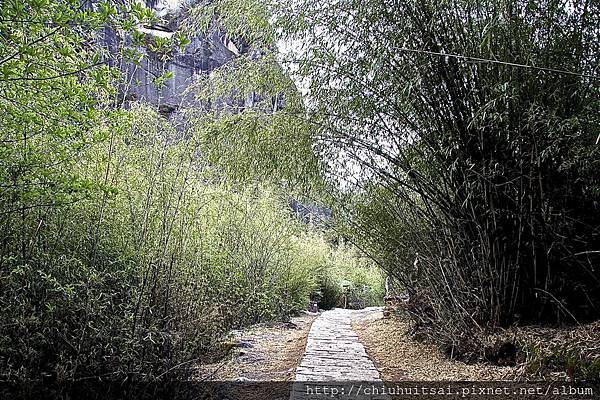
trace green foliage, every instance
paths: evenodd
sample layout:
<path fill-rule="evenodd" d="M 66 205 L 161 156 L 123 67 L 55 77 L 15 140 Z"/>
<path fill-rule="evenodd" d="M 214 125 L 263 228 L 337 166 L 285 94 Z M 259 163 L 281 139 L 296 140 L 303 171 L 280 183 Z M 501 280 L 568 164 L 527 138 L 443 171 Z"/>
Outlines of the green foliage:
<path fill-rule="evenodd" d="M 267 2 L 255 0 L 217 0 L 196 6 L 189 10 L 190 18 L 184 31 L 196 34 L 200 32 L 205 34 L 214 29 L 222 29 L 229 35 L 238 38 L 257 49 L 267 49 L 272 47 L 274 43 L 274 31 L 269 21 L 270 16 Z"/>
<path fill-rule="evenodd" d="M 288 188 L 312 189 L 315 193 L 321 181 L 318 171 L 318 164 L 313 149 L 313 131 L 304 118 L 304 106 L 296 87 L 272 55 L 266 55 L 257 59 L 246 56 L 238 57 L 231 62 L 201 77 L 188 89 L 195 97 L 198 103 L 207 107 L 192 106 L 185 111 L 192 132 L 199 145 L 199 150 L 210 164 L 219 171 L 223 178 L 238 182 L 245 182 L 255 180 L 270 181 L 276 184 L 287 184 Z"/>
<path fill-rule="evenodd" d="M 129 374 L 150 379 L 165 373 L 181 373 L 189 363 L 205 361 L 216 354 L 217 344 L 230 329 L 261 321 L 287 318 L 299 310 L 306 309 L 310 296 L 317 290 L 319 273 L 332 257 L 327 243 L 293 218 L 287 209 L 287 195 L 259 184 L 236 188 L 219 184 L 211 170 L 198 163 L 199 142 L 174 128 L 149 107 L 135 106 L 130 111 L 112 114 L 110 122 L 96 126 L 91 135 L 105 138 L 108 132 L 111 140 L 95 142 L 82 150 L 77 162 L 70 165 L 71 173 L 96 187 L 106 186 L 107 190 L 90 190 L 87 196 L 73 203 L 35 208 L 22 219 L 13 218 L 14 228 L 5 239 L 2 254 L 0 356 L 2 375 L 8 378 L 28 379 L 46 373 L 61 379 L 110 373 L 112 377 Z M 26 259 L 19 255 L 19 244 L 26 233 Z"/>
<path fill-rule="evenodd" d="M 303 238 L 306 248 L 304 255 L 309 265 L 313 266 L 315 285 L 311 294 L 311 298 L 316 301 L 320 309 L 329 309 L 337 307 L 356 308 L 383 305 L 384 289 L 383 277 L 380 270 L 373 265 L 372 261 L 362 255 L 352 246 L 341 243 L 332 245 L 322 237 L 313 237 L 308 236 Z"/>
<path fill-rule="evenodd" d="M 151 11 L 136 2 L 118 4 L 101 1 L 93 10 L 77 2 L 33 1 L 1 3 L 0 95 L 0 217 L 0 375 L 4 379 L 34 379 L 48 375 L 59 380 L 92 376 L 149 378 L 186 373 L 191 365 L 218 356 L 218 343 L 230 329 L 261 321 L 284 319 L 305 307 L 318 286 L 318 272 L 331 256 L 325 242 L 292 217 L 287 208 L 289 190 L 300 181 L 314 180 L 314 166 L 294 171 L 298 165 L 314 165 L 309 130 L 295 114 L 303 107 L 293 85 L 270 55 L 253 61 L 242 57 L 192 88 L 201 102 L 221 102 L 253 94 L 256 106 L 241 113 L 224 107 L 186 110 L 191 130 L 171 125 L 150 108 L 133 104 L 127 111 L 119 109 L 122 88 L 128 87 L 120 72 L 105 65 L 140 64 L 146 50 L 166 62 L 176 47 L 190 43 L 183 31 L 170 40 L 146 36 L 137 27 L 156 21 Z M 270 44 L 264 11 L 258 2 L 240 8 L 232 2 L 216 2 L 210 7 L 232 33 L 264 47 Z M 131 36 L 132 43 L 112 49 L 111 55 L 92 44 L 101 29 Z M 173 75 L 168 71 L 153 80 L 159 90 Z M 283 95 L 286 99 L 286 110 L 281 109 Z"/>
<path fill-rule="evenodd" d="M 411 314 L 419 325 L 427 328 L 438 341 L 472 352 L 475 331 L 520 320 L 565 322 L 598 317 L 600 295 L 598 214 L 600 178 L 598 136 L 597 21 L 598 3 L 590 1 L 565 4 L 552 1 L 407 1 L 321 2 L 308 0 L 297 2 L 281 2 L 278 23 L 289 51 L 288 57 L 298 81 L 306 82 L 308 116 L 317 129 L 316 146 L 338 205 L 348 225 L 346 235 L 403 285 L 417 306 Z"/>
<path fill-rule="evenodd" d="M 102 27 L 122 27 L 127 24 L 138 24 L 151 20 L 152 14 L 138 5 L 125 5 L 118 10 L 108 2 L 100 2 L 98 12 L 88 9 L 78 1 L 10 1 L 1 3 L 0 38 L 0 107 L 2 139 L 0 143 L 0 154 L 4 162 L 0 165 L 0 200 L 3 210 L 12 210 L 4 214 L 6 234 L 10 237 L 12 228 L 17 226 L 10 221 L 18 211 L 24 219 L 29 209 L 71 203 L 87 196 L 94 190 L 103 190 L 101 186 L 73 173 L 72 169 L 86 148 L 108 137 L 94 133 L 92 127 L 106 123 L 114 112 L 106 109 L 115 94 L 114 86 L 120 74 L 105 65 L 107 56 L 99 49 L 89 45 L 94 39 L 95 32 Z"/>
<path fill-rule="evenodd" d="M 262 96 L 286 96 L 291 112 L 259 108 L 242 113 L 187 110 L 193 124 L 189 131 L 173 126 L 148 107 L 132 105 L 127 111 L 119 109 L 122 95 L 116 88 L 126 87 L 120 72 L 105 65 L 139 64 L 144 54 L 141 46 L 167 60 L 176 46 L 185 46 L 189 41 L 182 32 L 169 41 L 145 36 L 136 27 L 156 20 L 150 11 L 138 3 L 100 2 L 95 10 L 74 2 L 38 1 L 1 3 L 0 40 L 0 226 L 0 375 L 4 379 L 35 379 L 45 375 L 60 380 L 92 376 L 150 378 L 172 374 L 185 374 L 190 366 L 218 355 L 218 343 L 230 329 L 261 321 L 286 318 L 305 307 L 318 286 L 317 263 L 306 254 L 313 253 L 312 245 L 326 246 L 286 211 L 290 193 L 282 190 L 282 180 L 290 191 L 294 184 L 293 162 L 307 158 L 314 165 L 308 128 L 290 114 L 301 105 L 291 83 L 271 58 L 224 67 L 237 79 L 252 71 L 238 87 L 238 93 L 258 93 Z M 132 45 L 118 47 L 110 54 L 92 45 L 101 29 L 116 30 L 132 37 Z M 212 85 L 209 101 L 227 95 Z M 172 77 L 168 72 L 155 78 L 159 87 Z M 242 36 L 256 40 L 265 39 L 243 28 Z M 228 81 L 226 76 L 216 73 L 211 83 Z M 279 146 L 291 152 L 282 156 Z M 305 172 L 306 182 L 315 176 Z"/>
<path fill-rule="evenodd" d="M 269 20 L 270 4 L 253 0 L 231 1 L 225 0 L 199 5 L 189 10 L 190 16 L 183 31 L 187 35 L 209 34 L 214 31 L 225 32 L 224 43 L 230 43 L 239 49 L 250 49 L 236 55 L 233 59 L 215 70 L 199 75 L 187 90 L 197 101 L 185 110 L 186 119 L 190 124 L 192 133 L 199 143 L 199 151 L 222 179 L 241 183 L 259 180 L 285 186 L 289 190 L 311 191 L 316 194 L 322 182 L 318 172 L 318 162 L 313 150 L 313 129 L 306 121 L 303 101 L 296 86 L 278 60 L 275 51 L 274 32 Z"/>
<path fill-rule="evenodd" d="M 334 256 L 332 260 L 332 264 L 328 270 L 326 279 L 334 282 L 337 287 L 337 301 L 336 306 L 360 309 L 365 307 L 382 305 L 384 296 L 384 283 L 382 271 L 374 265 L 372 261 L 357 252 L 352 246 L 344 245 L 340 245 L 334 251 Z"/>

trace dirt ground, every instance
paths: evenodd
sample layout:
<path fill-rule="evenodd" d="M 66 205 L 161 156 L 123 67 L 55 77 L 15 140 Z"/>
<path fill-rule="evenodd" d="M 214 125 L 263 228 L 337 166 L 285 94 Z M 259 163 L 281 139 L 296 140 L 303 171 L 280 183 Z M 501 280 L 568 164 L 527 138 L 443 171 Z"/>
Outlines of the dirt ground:
<path fill-rule="evenodd" d="M 293 381 L 295 376 L 295 368 L 299 365 L 305 350 L 307 336 L 313 321 L 319 315 L 306 313 L 292 319 L 290 323 L 262 324 L 238 331 L 232 332 L 231 344 L 232 348 L 229 357 L 217 363 L 197 366 L 195 376 L 197 380 L 246 382 L 251 381 Z"/>
<path fill-rule="evenodd" d="M 516 372 L 514 367 L 504 367 L 482 364 L 469 365 L 459 361 L 452 361 L 446 358 L 435 346 L 418 342 L 408 336 L 409 323 L 396 318 L 383 319 L 383 314 L 380 312 L 375 314 L 359 317 L 353 323 L 353 328 L 357 333 L 367 352 L 380 372 L 383 380 L 388 381 L 410 380 L 415 381 L 425 380 L 432 381 L 448 381 L 467 380 L 471 381 L 488 380 L 512 380 Z"/>

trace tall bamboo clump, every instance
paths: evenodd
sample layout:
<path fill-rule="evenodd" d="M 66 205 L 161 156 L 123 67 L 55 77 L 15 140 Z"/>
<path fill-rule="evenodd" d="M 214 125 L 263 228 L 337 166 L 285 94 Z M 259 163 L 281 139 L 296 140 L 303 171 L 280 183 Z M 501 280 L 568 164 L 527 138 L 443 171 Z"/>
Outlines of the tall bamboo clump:
<path fill-rule="evenodd" d="M 375 0 L 324 5 L 309 1 L 290 6 L 279 20 L 290 41 L 295 40 L 291 63 L 305 80 L 323 164 L 345 201 L 342 210 L 350 227 L 348 235 L 413 294 L 412 312 L 415 319 L 450 344 L 468 343 L 472 331 L 519 321 L 578 321 L 600 316 L 600 210 L 600 154 L 598 144 L 598 4 L 593 2 L 459 1 L 414 1 L 400 2 Z"/>

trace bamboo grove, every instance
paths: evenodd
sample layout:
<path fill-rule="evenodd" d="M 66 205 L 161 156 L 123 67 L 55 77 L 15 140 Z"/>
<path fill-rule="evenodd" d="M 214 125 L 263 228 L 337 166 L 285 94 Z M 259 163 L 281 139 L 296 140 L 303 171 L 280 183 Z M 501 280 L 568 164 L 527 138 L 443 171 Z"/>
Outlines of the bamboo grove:
<path fill-rule="evenodd" d="M 190 37 L 232 25 L 236 15 L 225 18 L 228 4 L 189 10 L 190 22 L 170 40 L 140 34 L 138 27 L 158 22 L 155 12 L 137 2 L 92 2 L 41 0 L 0 2 L 0 232 L 0 380 L 20 381 L 101 379 L 109 381 L 188 378 L 195 365 L 227 355 L 222 344 L 230 330 L 261 322 L 286 320 L 296 312 L 306 309 L 310 299 L 328 297 L 331 307 L 337 305 L 341 279 L 351 280 L 360 299 L 370 305 L 382 301 L 382 275 L 352 247 L 339 241 L 326 224 L 306 225 L 289 210 L 290 199 L 299 199 L 317 170 L 306 124 L 296 118 L 300 104 L 289 80 L 269 54 L 255 61 L 245 54 L 209 74 L 201 75 L 188 90 L 197 101 L 181 109 L 182 120 L 169 120 L 160 113 L 160 105 L 128 100 L 128 92 L 135 84 L 124 71 L 143 67 L 142 57 L 152 57 L 165 67 L 173 54 L 188 45 Z M 238 38 L 258 48 L 269 49 L 265 36 L 256 33 L 265 26 L 265 17 L 260 13 Z M 253 109 L 239 110 L 226 106 L 253 92 L 264 100 Z M 278 110 L 266 107 L 272 96 L 286 94 L 287 108 Z M 160 91 L 173 77 L 166 68 L 152 82 Z M 100 39 L 109 32 L 118 32 L 116 45 L 107 49 Z M 204 107 L 220 98 L 229 99 L 219 106 Z"/>
<path fill-rule="evenodd" d="M 315 139 L 338 207 L 353 241 L 411 292 L 411 312 L 417 324 L 456 355 L 472 351 L 476 335 L 489 328 L 523 322 L 575 323 L 599 317 L 600 212 L 600 157 L 598 139 L 598 4 L 592 1 L 386 1 L 296 2 L 288 6 L 279 19 L 289 43 L 298 43 L 288 51 L 286 59 L 305 80 L 311 121 L 317 131 Z"/>

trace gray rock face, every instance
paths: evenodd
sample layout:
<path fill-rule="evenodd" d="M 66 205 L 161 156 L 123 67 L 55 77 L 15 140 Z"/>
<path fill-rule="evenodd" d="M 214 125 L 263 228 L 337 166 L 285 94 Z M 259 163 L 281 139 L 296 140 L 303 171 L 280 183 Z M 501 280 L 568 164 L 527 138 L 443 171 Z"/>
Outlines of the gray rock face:
<path fill-rule="evenodd" d="M 199 32 L 192 37 L 187 37 L 191 42 L 181 51 L 174 49 L 172 56 L 165 61 L 158 55 L 143 47 L 136 49 L 146 55 L 138 65 L 128 62 L 123 62 L 119 65 L 115 65 L 116 61 L 112 60 L 112 66 L 116 66 L 125 72 L 128 83 L 121 88 L 122 95 L 129 101 L 142 101 L 158 105 L 162 114 L 169 116 L 179 108 L 195 101 L 192 93 L 185 94 L 188 88 L 200 74 L 209 72 L 227 63 L 234 58 L 249 51 L 246 45 L 239 43 L 233 43 L 222 30 L 215 29 L 206 34 Z M 164 24 L 160 26 L 140 27 L 137 29 L 146 35 L 149 40 L 171 37 L 185 21 L 187 17 L 186 8 L 193 4 L 193 0 L 146 0 L 147 6 L 153 8 L 157 14 L 163 18 Z M 116 54 L 119 47 L 131 45 L 131 38 L 113 30 L 105 29 L 99 41 L 112 54 Z M 153 80 L 168 71 L 172 72 L 173 78 L 167 80 L 162 88 L 157 87 Z"/>

